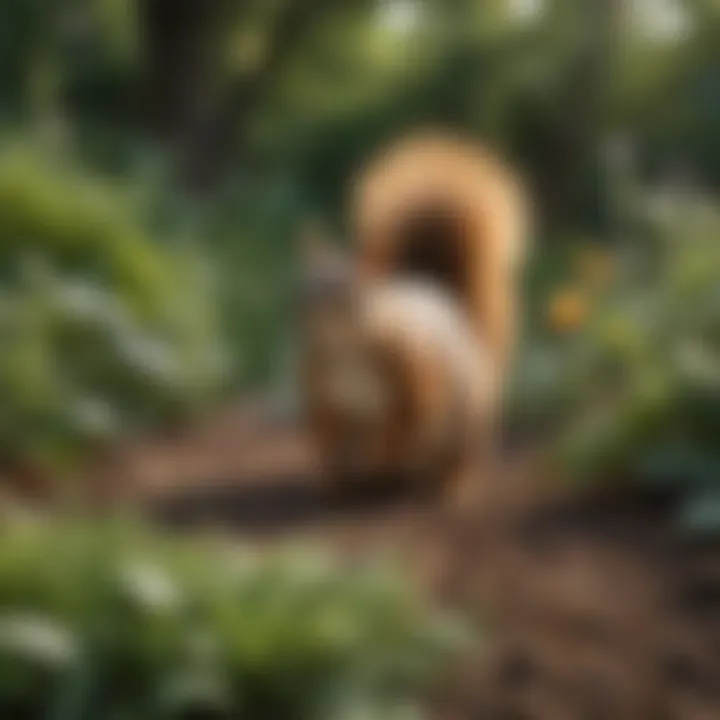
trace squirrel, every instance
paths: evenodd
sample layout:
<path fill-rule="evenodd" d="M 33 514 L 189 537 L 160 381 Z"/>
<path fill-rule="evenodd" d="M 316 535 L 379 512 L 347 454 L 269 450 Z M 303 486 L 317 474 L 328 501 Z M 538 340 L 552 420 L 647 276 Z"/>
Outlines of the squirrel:
<path fill-rule="evenodd" d="M 452 494 L 470 492 L 491 457 L 503 386 L 511 358 L 515 333 L 518 278 L 529 229 L 528 201 L 520 182 L 508 166 L 484 147 L 440 133 L 428 132 L 403 138 L 372 158 L 352 183 L 350 204 L 355 250 L 345 254 L 316 232 L 304 237 L 305 292 L 302 303 L 303 383 L 310 429 L 324 469 L 333 483 L 404 479 L 445 489 Z"/>

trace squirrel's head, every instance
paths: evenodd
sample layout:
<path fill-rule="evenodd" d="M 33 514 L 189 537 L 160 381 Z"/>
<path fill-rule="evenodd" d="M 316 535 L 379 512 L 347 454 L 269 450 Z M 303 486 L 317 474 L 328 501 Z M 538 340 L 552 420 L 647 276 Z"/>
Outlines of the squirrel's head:
<path fill-rule="evenodd" d="M 299 246 L 300 254 L 300 301 L 304 307 L 340 302 L 346 304 L 356 293 L 356 274 L 353 259 L 316 224 L 304 228 L 300 236 Z"/>
<path fill-rule="evenodd" d="M 332 242 L 326 234 L 316 226 L 306 227 L 300 237 L 300 257 L 299 290 L 296 306 L 305 343 L 310 344 L 317 355 L 334 355 L 348 350 L 357 340 L 361 311 L 361 301 L 354 264 L 349 254 L 341 249 L 338 243 Z"/>
<path fill-rule="evenodd" d="M 309 228 L 301 237 L 300 291 L 297 308 L 299 314 L 302 343 L 315 371 L 316 384 L 315 391 L 326 397 L 327 401 L 357 419 L 380 412 L 384 401 L 383 394 L 380 390 L 380 376 L 377 371 L 373 342 L 368 332 L 365 296 L 352 257 L 316 228 Z"/>

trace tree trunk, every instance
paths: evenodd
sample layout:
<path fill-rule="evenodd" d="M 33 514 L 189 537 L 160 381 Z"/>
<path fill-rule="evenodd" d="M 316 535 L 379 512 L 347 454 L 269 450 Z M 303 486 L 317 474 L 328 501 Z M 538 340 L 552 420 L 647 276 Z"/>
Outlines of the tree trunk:
<path fill-rule="evenodd" d="M 157 137 L 170 145 L 180 163 L 183 177 L 192 186 L 203 186 L 212 174 L 212 169 L 208 164 L 209 152 L 206 148 L 209 129 L 218 101 L 213 92 L 214 51 L 213 42 L 225 0 L 145 0 L 141 2 L 145 45 L 146 89 L 153 129 Z"/>
<path fill-rule="evenodd" d="M 542 183 L 547 224 L 550 228 L 561 229 L 573 216 L 592 216 L 595 223 L 604 226 L 608 219 L 607 181 L 603 167 L 603 148 L 608 94 L 613 70 L 614 47 L 622 0 L 583 0 L 581 25 L 586 41 L 580 52 L 567 88 L 563 106 L 550 138 L 544 179 Z"/>

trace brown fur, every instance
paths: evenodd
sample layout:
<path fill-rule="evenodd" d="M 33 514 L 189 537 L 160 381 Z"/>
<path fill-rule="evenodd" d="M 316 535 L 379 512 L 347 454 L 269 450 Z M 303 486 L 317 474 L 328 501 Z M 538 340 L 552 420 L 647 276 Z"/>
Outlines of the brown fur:
<path fill-rule="evenodd" d="M 352 206 L 357 245 L 358 276 L 350 272 L 345 288 L 352 303 L 329 297 L 306 313 L 305 388 L 311 425 L 321 457 L 333 480 L 367 480 L 372 476 L 408 476 L 416 482 L 437 482 L 465 502 L 480 465 L 487 462 L 502 383 L 509 361 L 515 330 L 516 274 L 523 251 L 527 212 L 521 188 L 509 169 L 484 149 L 443 136 L 426 134 L 405 139 L 370 161 L 353 187 Z M 342 398 L 331 389 L 345 362 L 347 369 L 345 386 L 358 392 L 356 400 Z M 378 408 L 361 408 L 374 395 L 370 389 L 359 391 L 363 374 L 380 381 Z M 317 331 L 323 324 L 327 331 L 323 340 Z"/>
<path fill-rule="evenodd" d="M 366 276 L 372 278 L 403 275 L 410 271 L 421 273 L 437 280 L 449 291 L 453 292 L 470 314 L 477 333 L 486 338 L 500 368 L 507 368 L 515 335 L 516 275 L 524 254 L 529 216 L 528 204 L 521 184 L 510 168 L 486 148 L 438 133 L 426 132 L 408 137 L 371 159 L 353 187 L 352 206 L 361 262 Z"/>

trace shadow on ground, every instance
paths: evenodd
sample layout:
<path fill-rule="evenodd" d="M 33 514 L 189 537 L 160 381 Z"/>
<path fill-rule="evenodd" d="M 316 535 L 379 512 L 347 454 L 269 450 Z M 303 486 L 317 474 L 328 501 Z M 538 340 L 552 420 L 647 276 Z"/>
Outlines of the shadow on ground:
<path fill-rule="evenodd" d="M 385 487 L 376 487 L 348 492 L 332 492 L 320 484 L 308 473 L 267 478 L 255 484 L 251 481 L 233 478 L 217 481 L 203 482 L 201 487 L 194 487 L 154 499 L 149 506 L 151 517 L 175 527 L 191 527 L 198 524 L 216 524 L 226 527 L 231 526 L 239 532 L 276 532 L 290 533 L 302 527 L 320 523 L 351 521 L 359 522 L 380 512 L 385 512 L 409 501 L 404 490 Z"/>

